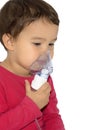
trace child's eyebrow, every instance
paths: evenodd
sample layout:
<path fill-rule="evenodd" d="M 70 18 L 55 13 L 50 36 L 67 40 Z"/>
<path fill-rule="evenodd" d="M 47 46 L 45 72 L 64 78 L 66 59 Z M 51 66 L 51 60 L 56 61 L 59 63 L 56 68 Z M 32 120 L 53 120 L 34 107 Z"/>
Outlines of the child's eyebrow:
<path fill-rule="evenodd" d="M 55 39 L 51 40 L 55 42 L 57 39 L 58 38 L 53 38 Z"/>
<path fill-rule="evenodd" d="M 41 37 L 32 37 L 31 40 L 41 40 L 46 41 L 46 39 Z M 58 39 L 56 38 L 55 38 L 50 41 L 56 41 Z"/>

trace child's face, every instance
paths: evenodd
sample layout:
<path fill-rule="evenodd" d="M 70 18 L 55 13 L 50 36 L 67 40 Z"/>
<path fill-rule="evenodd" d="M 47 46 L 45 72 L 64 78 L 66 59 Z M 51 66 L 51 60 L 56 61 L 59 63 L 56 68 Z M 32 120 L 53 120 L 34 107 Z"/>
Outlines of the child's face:
<path fill-rule="evenodd" d="M 12 53 L 14 65 L 17 65 L 18 67 L 19 68 L 25 70 L 29 72 L 29 68 L 36 59 L 41 55 L 45 53 L 49 50 L 50 52 L 51 57 L 53 57 L 54 47 L 54 42 L 56 41 L 57 37 L 58 30 L 58 26 L 54 24 L 52 24 L 44 20 L 45 21 L 39 20 L 37 21 L 36 21 L 25 27 L 22 31 L 17 38 L 17 39 L 14 40 L 14 46 L 13 53 Z"/>

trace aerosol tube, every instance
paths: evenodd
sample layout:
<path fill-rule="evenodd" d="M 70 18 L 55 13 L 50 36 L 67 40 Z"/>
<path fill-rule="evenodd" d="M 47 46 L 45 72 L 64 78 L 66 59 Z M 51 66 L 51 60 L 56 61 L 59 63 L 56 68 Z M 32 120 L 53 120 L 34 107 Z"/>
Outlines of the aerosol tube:
<path fill-rule="evenodd" d="M 36 63 L 33 63 L 31 67 L 32 69 L 31 70 L 33 71 L 33 68 L 36 68 L 36 72 L 34 78 L 34 79 L 31 84 L 31 87 L 36 90 L 38 90 L 47 80 L 49 76 L 53 71 L 53 67 L 51 59 L 50 54 L 48 51 L 46 54 L 40 56 L 35 62 Z"/>

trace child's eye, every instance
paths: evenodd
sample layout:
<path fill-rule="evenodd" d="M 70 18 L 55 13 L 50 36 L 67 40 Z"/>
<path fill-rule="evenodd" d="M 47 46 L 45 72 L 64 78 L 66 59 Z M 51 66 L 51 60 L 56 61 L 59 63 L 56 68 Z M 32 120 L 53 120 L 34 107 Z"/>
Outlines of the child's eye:
<path fill-rule="evenodd" d="M 36 46 L 40 46 L 42 44 L 40 43 L 32 43 Z"/>
<path fill-rule="evenodd" d="M 49 46 L 54 46 L 54 43 L 49 43 Z"/>

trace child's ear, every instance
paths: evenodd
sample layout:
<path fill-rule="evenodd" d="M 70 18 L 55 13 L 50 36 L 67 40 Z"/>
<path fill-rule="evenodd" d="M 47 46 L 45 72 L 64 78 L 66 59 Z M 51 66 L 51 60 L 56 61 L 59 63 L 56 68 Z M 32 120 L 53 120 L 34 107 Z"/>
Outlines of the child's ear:
<path fill-rule="evenodd" d="M 4 45 L 7 50 L 14 50 L 14 42 L 13 37 L 9 34 L 4 34 L 2 38 L 2 39 Z"/>

